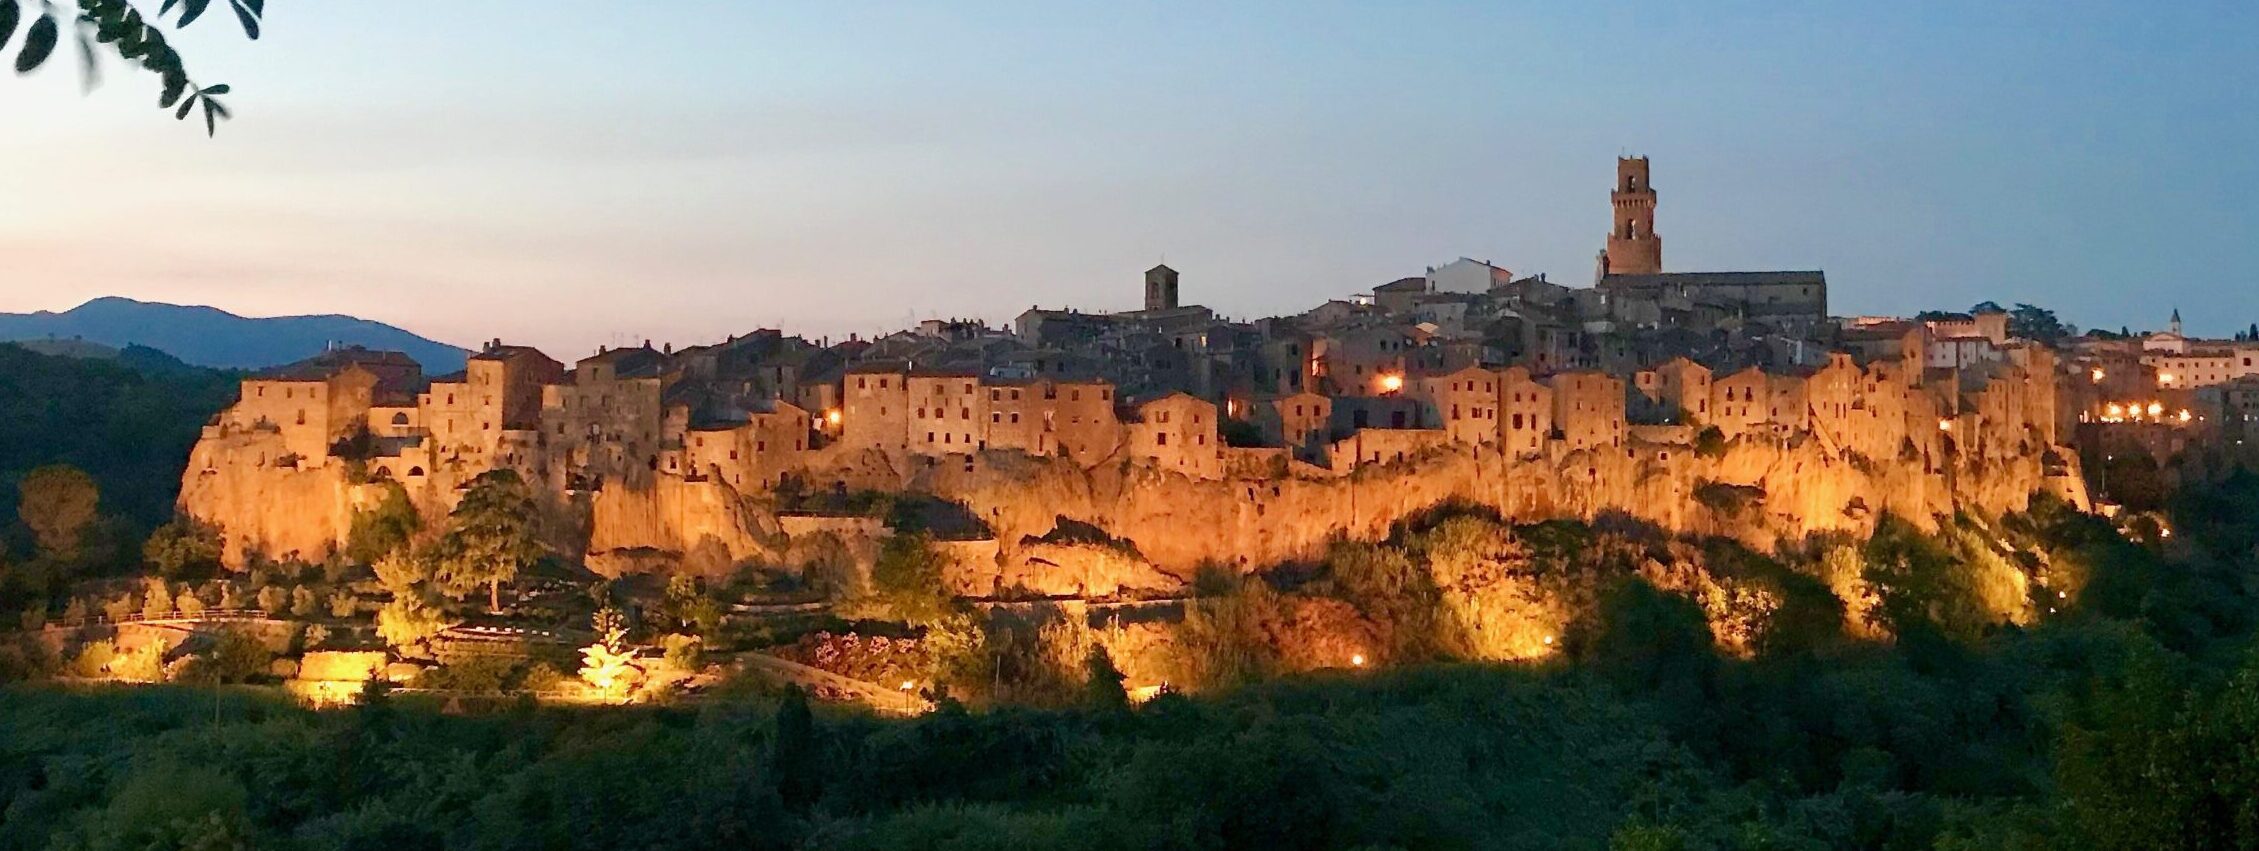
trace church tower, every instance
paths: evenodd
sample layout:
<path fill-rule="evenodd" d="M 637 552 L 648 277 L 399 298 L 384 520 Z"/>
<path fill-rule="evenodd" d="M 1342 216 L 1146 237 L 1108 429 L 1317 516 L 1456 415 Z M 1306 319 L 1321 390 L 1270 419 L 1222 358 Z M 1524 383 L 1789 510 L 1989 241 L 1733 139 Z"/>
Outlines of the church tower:
<path fill-rule="evenodd" d="M 1662 270 L 1660 237 L 1654 232 L 1655 193 L 1649 181 L 1649 160 L 1643 157 L 1618 158 L 1616 187 L 1612 193 L 1613 221 L 1602 258 L 1602 273 L 1624 275 L 1659 274 Z"/>
<path fill-rule="evenodd" d="M 1145 292 L 1144 309 L 1149 311 L 1156 310 L 1174 309 L 1179 306 L 1179 273 L 1165 265 L 1157 265 L 1145 273 Z"/>

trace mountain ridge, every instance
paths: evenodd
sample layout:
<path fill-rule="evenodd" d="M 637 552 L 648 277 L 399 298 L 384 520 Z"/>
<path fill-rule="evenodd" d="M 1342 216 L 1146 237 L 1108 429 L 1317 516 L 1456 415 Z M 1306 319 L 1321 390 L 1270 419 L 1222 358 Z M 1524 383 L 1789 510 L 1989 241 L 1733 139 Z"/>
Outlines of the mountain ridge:
<path fill-rule="evenodd" d="M 389 324 L 343 314 L 317 314 L 250 318 L 210 305 L 184 305 L 105 295 L 61 312 L 0 313 L 0 341 L 78 340 L 121 349 L 139 345 L 171 354 L 186 363 L 213 368 L 255 370 L 297 361 L 339 344 L 405 352 L 422 364 L 428 373 L 439 374 L 461 369 L 469 352 L 464 348 L 430 339 Z"/>

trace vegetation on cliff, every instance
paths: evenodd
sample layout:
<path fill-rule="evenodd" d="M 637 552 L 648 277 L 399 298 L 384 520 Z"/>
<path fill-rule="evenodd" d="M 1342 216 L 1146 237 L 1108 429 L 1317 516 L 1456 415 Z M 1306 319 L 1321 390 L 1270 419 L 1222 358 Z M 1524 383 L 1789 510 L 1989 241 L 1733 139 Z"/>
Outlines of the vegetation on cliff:
<path fill-rule="evenodd" d="M 2177 498 L 2168 520 L 2127 533 L 2045 499 L 2015 517 L 1953 519 L 1934 532 L 1886 521 L 1872 540 L 1819 539 L 1769 555 L 1610 522 L 1516 527 L 1476 512 L 1444 508 L 1371 545 L 1342 544 L 1321 563 L 1246 581 L 1218 572 L 1170 635 L 1185 683 L 1212 687 L 1124 705 L 1126 660 L 1103 636 L 1047 622 L 1024 646 L 1009 628 L 959 638 L 958 656 L 990 658 L 966 673 L 1019 688 L 980 712 L 945 697 L 938 712 L 907 721 L 811 710 L 801 698 L 746 681 L 697 706 L 444 715 L 410 697 L 373 697 L 355 710 L 316 713 L 248 692 L 212 695 L 168 690 L 0 692 L 0 848 L 255 844 L 261 847 L 903 847 L 2090 848 L 2239 847 L 2259 842 L 2250 802 L 2259 799 L 2259 658 L 2252 654 L 2259 478 L 2245 476 Z M 1277 680 L 1358 642 L 1373 661 Z M 904 544 L 888 584 L 924 574 L 921 551 Z M 957 613 L 900 599 L 939 627 Z"/>

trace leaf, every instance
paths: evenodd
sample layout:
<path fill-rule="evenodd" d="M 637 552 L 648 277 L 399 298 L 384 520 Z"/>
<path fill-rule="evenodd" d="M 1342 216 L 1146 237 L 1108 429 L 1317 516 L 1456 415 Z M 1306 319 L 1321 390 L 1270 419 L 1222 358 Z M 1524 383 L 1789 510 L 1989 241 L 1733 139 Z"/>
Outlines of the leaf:
<path fill-rule="evenodd" d="M 202 89 L 201 93 L 205 95 L 221 95 L 230 93 L 231 87 L 226 84 L 220 84 Z"/>
<path fill-rule="evenodd" d="M 164 108 L 172 108 L 185 92 L 188 84 L 187 77 L 168 74 L 165 77 L 163 92 L 161 96 L 160 106 Z"/>
<path fill-rule="evenodd" d="M 231 6 L 249 39 L 256 40 L 260 37 L 260 21 L 261 13 L 256 3 L 245 0 L 230 0 Z"/>
<path fill-rule="evenodd" d="M 0 49 L 4 49 L 11 38 L 21 18 L 21 10 L 16 0 L 0 0 Z"/>
<path fill-rule="evenodd" d="M 83 84 L 87 91 L 91 91 L 100 83 L 100 71 L 97 60 L 98 56 L 94 44 L 85 28 L 81 26 L 77 33 L 77 40 L 80 53 Z"/>
<path fill-rule="evenodd" d="M 177 108 L 176 115 L 176 120 L 185 120 L 192 108 L 195 104 L 200 96 L 199 94 L 192 94 L 181 102 Z"/>
<path fill-rule="evenodd" d="M 53 16 L 43 15 L 29 30 L 22 51 L 18 54 L 15 67 L 19 74 L 27 73 L 43 64 L 54 51 L 59 32 Z"/>
<path fill-rule="evenodd" d="M 182 0 L 183 13 L 177 23 L 178 27 L 186 27 L 203 14 L 208 6 L 209 0 Z"/>

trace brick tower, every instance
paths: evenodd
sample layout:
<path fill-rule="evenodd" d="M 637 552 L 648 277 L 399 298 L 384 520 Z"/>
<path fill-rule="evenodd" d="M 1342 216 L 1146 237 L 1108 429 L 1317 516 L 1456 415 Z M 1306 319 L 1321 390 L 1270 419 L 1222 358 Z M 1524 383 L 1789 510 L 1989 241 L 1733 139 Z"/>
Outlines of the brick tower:
<path fill-rule="evenodd" d="M 1145 310 L 1157 310 L 1172 309 L 1179 306 L 1179 273 L 1165 265 L 1157 265 L 1145 273 Z"/>
<path fill-rule="evenodd" d="M 1649 181 L 1649 160 L 1643 156 L 1618 158 L 1616 187 L 1612 193 L 1613 220 L 1603 256 L 1603 274 L 1659 274 L 1662 270 L 1660 237 L 1654 232 L 1655 193 Z"/>

